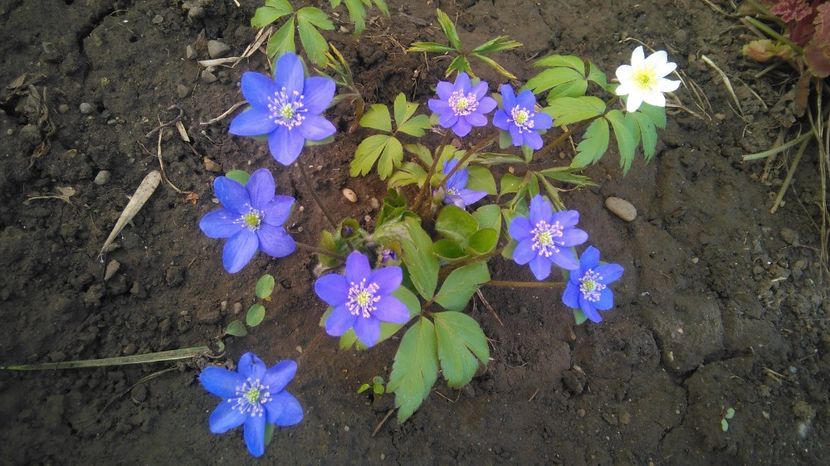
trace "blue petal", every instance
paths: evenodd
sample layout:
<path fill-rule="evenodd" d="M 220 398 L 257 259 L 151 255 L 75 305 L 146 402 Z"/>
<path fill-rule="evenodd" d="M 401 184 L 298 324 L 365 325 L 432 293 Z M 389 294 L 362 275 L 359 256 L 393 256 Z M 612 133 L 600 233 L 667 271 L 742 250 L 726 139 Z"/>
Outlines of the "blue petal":
<path fill-rule="evenodd" d="M 553 123 L 552 117 L 546 113 L 542 112 L 536 112 L 534 119 L 534 128 L 537 130 L 546 130 L 552 127 Z"/>
<path fill-rule="evenodd" d="M 297 129 L 298 129 L 304 138 L 313 141 L 319 141 L 327 138 L 335 133 L 336 129 L 332 123 L 322 116 L 317 115 L 313 116 L 308 116 Z"/>
<path fill-rule="evenodd" d="M 326 77 L 312 77 L 305 80 L 303 92 L 304 98 L 303 102 L 306 109 L 312 114 L 316 115 L 324 112 L 330 104 L 334 96 L 336 88 L 335 82 L 331 79 Z"/>
<path fill-rule="evenodd" d="M 277 89 L 273 80 L 269 77 L 263 74 L 254 72 L 246 72 L 242 74 L 241 83 L 241 91 L 246 100 L 254 107 L 266 111 L 269 103 L 269 98 L 273 97 L 278 89 Z"/>
<path fill-rule="evenodd" d="M 455 188 L 456 190 L 460 190 L 465 188 L 468 182 L 469 177 L 469 173 L 466 168 L 457 170 L 450 178 L 446 184 L 447 188 Z"/>
<path fill-rule="evenodd" d="M 360 341 L 368 348 L 370 348 L 376 344 L 380 335 L 380 321 L 373 317 L 366 318 L 358 317 L 354 325 L 354 331 Z"/>
<path fill-rule="evenodd" d="M 259 247 L 259 241 L 255 233 L 247 229 L 242 229 L 235 235 L 230 238 L 226 243 L 223 250 L 223 266 L 228 273 L 234 273 L 238 272 L 247 265 L 256 253 Z"/>
<path fill-rule="evenodd" d="M 230 134 L 241 136 L 259 136 L 268 134 L 275 130 L 277 125 L 271 118 L 268 112 L 255 108 L 251 108 L 237 115 L 231 122 L 228 130 Z"/>
<path fill-rule="evenodd" d="M 502 109 L 510 110 L 516 105 L 515 100 L 515 95 L 512 86 L 508 84 L 505 84 L 500 87 L 500 92 L 502 96 Z"/>
<path fill-rule="evenodd" d="M 222 205 L 229 210 L 240 215 L 246 213 L 250 210 L 250 198 L 245 188 L 239 183 L 227 177 L 221 176 L 214 179 L 214 193 Z"/>
<path fill-rule="evenodd" d="M 445 100 L 449 99 L 453 91 L 454 84 L 446 81 L 439 81 L 436 87 L 436 93 L 440 99 Z"/>
<path fill-rule="evenodd" d="M 249 195 L 251 204 L 255 208 L 260 210 L 265 208 L 275 196 L 276 185 L 272 173 L 267 169 L 262 168 L 255 171 L 250 177 L 248 182 L 245 187 Z"/>
<path fill-rule="evenodd" d="M 483 97 L 479 102 L 479 106 L 477 112 L 484 114 L 486 114 L 490 112 L 497 107 L 497 101 L 490 97 Z M 506 118 L 506 114 L 503 110 L 502 112 Z"/>
<path fill-rule="evenodd" d="M 485 81 L 478 81 L 480 82 L 471 88 L 470 92 L 474 94 L 480 105 L 483 97 L 485 96 L 488 90 L 488 83 Z"/>
<path fill-rule="evenodd" d="M 225 399 L 214 409 L 209 418 L 209 428 L 212 433 L 217 434 L 222 434 L 243 424 L 247 418 L 247 414 L 235 408 L 236 404 L 236 399 Z"/>
<path fill-rule="evenodd" d="M 533 113 L 536 101 L 534 94 L 529 90 L 524 90 L 517 95 L 516 100 L 516 104 L 532 112 Z"/>
<path fill-rule="evenodd" d="M 475 127 L 479 127 L 487 125 L 488 119 L 481 113 L 475 112 L 477 113 L 471 113 L 463 117 L 462 120 L 464 120 L 470 125 Z"/>
<path fill-rule="evenodd" d="M 447 102 L 442 100 L 436 99 L 430 99 L 428 102 L 428 108 L 433 112 L 440 115 L 444 114 L 451 111 Z"/>
<path fill-rule="evenodd" d="M 576 246 L 582 244 L 587 241 L 588 237 L 588 233 L 580 229 L 574 228 L 566 228 L 563 232 L 563 236 L 556 241 L 566 247 L 571 247 Z"/>
<path fill-rule="evenodd" d="M 354 324 L 357 317 L 351 313 L 345 305 L 341 305 L 334 308 L 325 323 L 326 332 L 332 336 L 340 336 L 347 332 Z"/>
<path fill-rule="evenodd" d="M 537 257 L 537 252 L 532 249 L 533 241 L 529 238 L 519 241 L 516 247 L 513 252 L 512 257 L 515 262 L 520 265 L 524 265 L 528 263 L 536 257 Z"/>
<path fill-rule="evenodd" d="M 552 222 L 558 221 L 565 228 L 570 228 L 575 226 L 579 221 L 579 212 L 575 210 L 568 210 L 554 213 L 551 219 Z"/>
<path fill-rule="evenodd" d="M 510 237 L 518 241 L 525 239 L 530 238 L 531 234 L 532 227 L 529 221 L 526 217 L 515 217 L 511 222 L 509 226 L 509 231 Z"/>
<path fill-rule="evenodd" d="M 296 91 L 302 94 L 305 79 L 304 74 L 304 68 L 302 62 L 295 53 L 287 52 L 280 57 L 276 65 L 275 81 L 277 89 L 285 88 L 286 93 L 290 94 Z"/>
<path fill-rule="evenodd" d="M 444 128 L 450 129 L 456 124 L 458 120 L 458 116 L 451 112 L 447 112 L 439 115 L 439 125 Z"/>
<path fill-rule="evenodd" d="M 292 207 L 295 201 L 293 197 L 281 195 L 276 195 L 263 209 L 263 222 L 275 226 L 282 226 L 288 219 L 292 211 Z"/>
<path fill-rule="evenodd" d="M 265 451 L 265 424 L 266 420 L 264 415 L 253 416 L 253 415 L 245 419 L 244 432 L 244 439 L 249 452 L 253 457 L 261 457 Z"/>
<path fill-rule="evenodd" d="M 542 221 L 548 223 L 552 223 L 552 208 L 549 202 L 541 195 L 537 194 L 531 199 L 529 219 L 531 224 L 535 225 Z"/>
<path fill-rule="evenodd" d="M 600 296 L 598 301 L 593 304 L 599 310 L 603 311 L 611 309 L 614 305 L 613 291 L 609 288 L 605 288 L 600 292 Z"/>
<path fill-rule="evenodd" d="M 225 399 L 231 398 L 236 395 L 236 388 L 246 380 L 236 372 L 230 371 L 226 369 L 214 366 L 209 366 L 202 370 L 199 376 L 199 380 L 202 385 L 209 393 Z"/>
<path fill-rule="evenodd" d="M 450 159 L 445 161 L 444 165 L 443 170 L 442 170 L 445 175 L 449 173 L 458 163 L 458 159 Z"/>
<path fill-rule="evenodd" d="M 461 90 L 466 94 L 472 86 L 471 81 L 468 74 L 464 72 L 459 72 L 454 84 L 454 90 L 457 91 Z"/>
<path fill-rule="evenodd" d="M 510 125 L 508 119 L 508 114 L 503 110 L 498 110 L 494 113 L 493 120 L 493 125 L 498 128 L 507 131 Z"/>
<path fill-rule="evenodd" d="M 466 188 L 462 189 L 459 195 L 465 205 L 467 206 L 471 205 L 488 195 L 486 192 L 474 191 Z"/>
<path fill-rule="evenodd" d="M 585 316 L 590 320 L 595 323 L 599 323 L 603 320 L 601 316 L 592 303 L 581 296 L 579 297 L 580 308 Z"/>
<path fill-rule="evenodd" d="M 298 129 L 290 130 L 283 126 L 278 126 L 277 129 L 268 135 L 269 148 L 273 157 L 280 163 L 285 166 L 291 165 L 299 156 L 305 143 L 305 139 L 300 133 Z"/>
<path fill-rule="evenodd" d="M 411 316 L 406 306 L 399 300 L 393 296 L 386 295 L 388 296 L 382 296 L 380 300 L 377 302 L 376 309 L 372 314 L 372 316 L 380 321 L 398 324 L 403 324 L 409 321 Z"/>
<path fill-rule="evenodd" d="M 339 306 L 347 301 L 349 285 L 344 276 L 337 274 L 328 274 L 322 276 L 316 280 L 314 287 L 317 296 L 331 306 Z"/>
<path fill-rule="evenodd" d="M 524 141 L 524 145 L 528 146 L 534 150 L 540 150 L 543 146 L 543 141 L 540 135 L 535 131 L 530 131 L 523 134 Z"/>
<path fill-rule="evenodd" d="M 267 369 L 262 381 L 263 385 L 268 385 L 268 389 L 270 393 L 275 394 L 282 391 L 286 386 L 295 376 L 297 369 L 297 363 L 292 360 L 284 360 Z"/>
<path fill-rule="evenodd" d="M 452 127 L 452 131 L 459 137 L 464 137 L 468 135 L 473 127 L 467 121 L 465 117 L 458 117 L 456 123 Z"/>
<path fill-rule="evenodd" d="M 576 256 L 575 252 L 569 248 L 565 248 L 549 257 L 556 265 L 565 270 L 578 270 L 580 267 L 580 263 Z"/>
<path fill-rule="evenodd" d="M 524 145 L 524 139 L 523 135 L 518 126 L 517 126 L 511 122 L 507 128 L 510 134 L 513 146 L 519 147 Z"/>
<path fill-rule="evenodd" d="M 354 283 L 359 283 L 364 279 L 368 279 L 370 275 L 371 271 L 368 258 L 360 252 L 354 251 L 347 256 L 345 271 L 345 275 L 348 281 Z"/>
<path fill-rule="evenodd" d="M 263 361 L 257 356 L 251 352 L 247 352 L 241 356 L 238 364 L 237 371 L 243 376 L 252 380 L 261 380 L 266 371 L 266 367 Z"/>
<path fill-rule="evenodd" d="M 546 279 L 550 275 L 551 269 L 551 263 L 550 259 L 542 256 L 537 256 L 536 258 L 530 261 L 530 268 L 534 275 L 537 280 L 541 281 Z"/>
<path fill-rule="evenodd" d="M 371 283 L 374 282 L 379 286 L 379 293 L 384 295 L 392 293 L 400 287 L 403 278 L 402 269 L 397 266 L 388 266 L 372 271 L 367 281 Z"/>
<path fill-rule="evenodd" d="M 227 238 L 239 232 L 244 227 L 236 221 L 239 220 L 239 214 L 235 214 L 224 208 L 220 208 L 212 211 L 203 216 L 199 223 L 200 228 L 204 234 L 210 238 L 218 239 L 221 238 Z"/>
<path fill-rule="evenodd" d="M 593 270 L 602 277 L 601 283 L 606 285 L 616 281 L 623 275 L 624 271 L 623 267 L 618 264 L 611 263 L 607 264 L 603 264 Z"/>
<path fill-rule="evenodd" d="M 266 254 L 272 257 L 280 258 L 288 256 L 296 250 L 296 244 L 292 237 L 288 234 L 284 228 L 280 226 L 274 226 L 264 223 L 255 231 L 259 241 L 259 248 Z"/>
<path fill-rule="evenodd" d="M 283 391 L 274 395 L 272 399 L 266 406 L 267 419 L 269 423 L 276 424 L 277 426 L 284 427 L 295 425 L 301 422 L 303 418 L 303 410 L 298 400 L 288 392 Z"/>
<path fill-rule="evenodd" d="M 579 289 L 577 285 L 570 281 L 569 280 L 562 295 L 562 302 L 570 308 L 576 309 L 579 308 Z"/>
<path fill-rule="evenodd" d="M 585 272 L 589 269 L 593 269 L 599 265 L 600 261 L 600 251 L 593 246 L 589 246 L 582 254 L 580 258 L 580 275 L 584 275 Z"/>

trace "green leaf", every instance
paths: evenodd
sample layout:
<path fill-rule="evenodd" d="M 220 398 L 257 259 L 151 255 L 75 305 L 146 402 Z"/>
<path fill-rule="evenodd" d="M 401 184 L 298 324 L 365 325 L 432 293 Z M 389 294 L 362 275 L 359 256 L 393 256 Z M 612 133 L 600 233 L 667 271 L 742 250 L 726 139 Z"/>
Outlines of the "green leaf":
<path fill-rule="evenodd" d="M 266 423 L 265 431 L 264 434 L 265 438 L 264 443 L 267 447 L 272 441 L 275 428 L 275 424 Z"/>
<path fill-rule="evenodd" d="M 499 131 L 499 139 L 498 141 L 500 149 L 504 149 L 513 146 L 511 137 L 508 131 Z"/>
<path fill-rule="evenodd" d="M 466 257 L 466 255 L 462 247 L 456 242 L 450 239 L 440 239 L 433 244 L 433 252 L 439 257 L 446 260 L 454 260 Z"/>
<path fill-rule="evenodd" d="M 242 337 L 248 334 L 247 329 L 243 323 L 239 320 L 235 320 L 231 322 L 226 328 L 224 332 L 227 335 L 238 337 Z"/>
<path fill-rule="evenodd" d="M 606 74 L 602 71 L 593 63 L 589 61 L 589 71 L 587 79 L 597 84 L 606 91 L 610 91 L 609 86 L 607 79 Z"/>
<path fill-rule="evenodd" d="M 355 34 L 361 34 L 365 29 L 365 21 L 366 11 L 362 0 L 345 0 L 345 4 L 351 21 L 355 26 Z"/>
<path fill-rule="evenodd" d="M 478 231 L 469 239 L 469 247 L 479 255 L 488 253 L 495 249 L 498 242 L 499 233 L 496 229 L 486 228 Z"/>
<path fill-rule="evenodd" d="M 439 9 L 436 10 L 437 19 L 442 30 L 448 41 L 452 47 L 461 52 L 461 43 L 456 28 L 454 24 L 447 14 Z"/>
<path fill-rule="evenodd" d="M 486 337 L 479 324 L 471 316 L 458 312 L 440 312 L 433 315 L 437 340 L 437 351 L 444 377 L 451 388 L 459 388 L 470 382 L 478 369 L 479 363 L 486 365 L 489 360 L 489 349 Z"/>
<path fill-rule="evenodd" d="M 513 40 L 506 36 L 499 36 L 490 40 L 489 40 L 473 49 L 472 53 L 477 54 L 482 54 L 487 55 L 495 52 L 504 51 L 520 47 L 523 45 L 520 42 Z"/>
<path fill-rule="evenodd" d="M 265 274 L 259 278 L 256 284 L 255 289 L 256 296 L 261 299 L 265 299 L 270 297 L 274 289 L 275 285 L 275 281 L 274 277 L 270 274 Z"/>
<path fill-rule="evenodd" d="M 457 55 L 451 62 L 448 67 L 444 76 L 449 77 L 454 71 L 455 73 L 466 72 L 471 76 L 475 76 L 473 73 L 467 58 L 462 55 Z"/>
<path fill-rule="evenodd" d="M 498 205 L 494 204 L 480 206 L 472 215 L 477 221 L 480 229 L 493 229 L 500 233 L 501 227 L 501 211 Z"/>
<path fill-rule="evenodd" d="M 603 115 L 606 109 L 605 102 L 596 97 L 590 96 L 585 96 L 581 97 L 561 97 L 549 101 L 549 106 L 544 109 L 553 117 L 556 126 L 562 126 L 585 120 Z"/>
<path fill-rule="evenodd" d="M 418 115 L 408 120 L 403 124 L 398 127 L 398 131 L 416 137 L 422 137 L 428 129 L 432 128 L 433 125 L 428 115 Z"/>
<path fill-rule="evenodd" d="M 407 52 L 417 52 L 440 53 L 446 53 L 456 51 L 453 48 L 440 44 L 433 42 L 425 42 L 419 41 L 411 44 L 409 49 L 407 49 Z"/>
<path fill-rule="evenodd" d="M 641 139 L 644 157 L 646 161 L 650 161 L 654 156 L 656 152 L 657 138 L 657 131 L 654 122 L 647 116 L 639 112 L 632 113 L 628 113 L 627 118 L 633 119 L 636 123 Z"/>
<path fill-rule="evenodd" d="M 492 68 L 500 74 L 505 77 L 509 79 L 517 79 L 515 75 L 506 69 L 498 63 L 493 59 L 484 55 L 477 53 L 472 53 L 471 55 L 483 62 Z"/>
<path fill-rule="evenodd" d="M 665 129 L 667 123 L 666 116 L 665 108 L 661 107 L 653 106 L 649 104 L 643 103 L 638 110 L 638 113 L 642 113 L 649 117 L 656 127 L 663 129 Z"/>
<path fill-rule="evenodd" d="M 287 0 L 267 0 L 265 5 L 256 9 L 254 17 L 251 20 L 251 26 L 255 28 L 262 28 L 266 27 L 275 21 L 293 12 L 293 9 Z"/>
<path fill-rule="evenodd" d="M 433 253 L 432 241 L 429 236 L 422 228 L 418 219 L 407 217 L 404 221 L 410 239 L 401 240 L 403 262 L 406 266 L 413 284 L 418 292 L 426 299 L 431 299 L 437 286 L 439 266 L 438 260 Z"/>
<path fill-rule="evenodd" d="M 370 384 L 366 383 L 364 383 L 358 388 L 357 393 L 357 394 L 361 394 L 372 388 Z"/>
<path fill-rule="evenodd" d="M 403 149 L 399 140 L 394 137 L 388 137 L 387 142 L 381 154 L 380 159 L 378 162 L 378 173 L 381 179 L 386 179 L 391 175 L 395 167 L 400 166 L 403 158 Z"/>
<path fill-rule="evenodd" d="M 502 177 L 500 181 L 500 195 L 515 193 L 520 189 L 523 183 L 523 178 L 514 175 L 509 173 L 505 173 Z"/>
<path fill-rule="evenodd" d="M 588 86 L 588 82 L 584 79 L 580 79 L 563 84 L 554 88 L 548 93 L 547 100 L 550 101 L 560 97 L 580 97 L 586 94 Z"/>
<path fill-rule="evenodd" d="M 374 3 L 377 7 L 384 15 L 389 16 L 389 9 L 385 0 L 373 0 Z"/>
<path fill-rule="evenodd" d="M 428 396 L 437 379 L 438 373 L 438 361 L 435 329 L 433 324 L 422 316 L 404 335 L 395 357 L 387 391 L 395 393 L 395 405 L 398 409 L 397 419 L 401 423 L 407 420 Z"/>
<path fill-rule="evenodd" d="M 582 309 L 572 309 L 576 325 L 580 325 L 587 321 L 587 318 L 581 310 Z"/>
<path fill-rule="evenodd" d="M 257 326 L 264 320 L 266 309 L 262 304 L 256 303 L 249 308 L 246 314 L 246 322 L 248 326 L 253 327 Z"/>
<path fill-rule="evenodd" d="M 319 8 L 307 6 L 302 8 L 297 11 L 297 17 L 299 22 L 306 21 L 312 24 L 317 28 L 325 30 L 334 30 L 334 25 L 331 21 L 327 13 L 320 9 Z"/>
<path fill-rule="evenodd" d="M 355 153 L 355 157 L 350 164 L 350 176 L 354 177 L 368 174 L 381 154 L 384 150 L 391 136 L 385 135 L 373 135 L 363 140 L 357 148 Z"/>
<path fill-rule="evenodd" d="M 634 156 L 637 142 L 635 141 L 635 137 L 632 133 L 630 128 L 626 122 L 624 114 L 619 109 L 615 109 L 607 113 L 605 117 L 611 124 L 617 143 L 620 159 L 620 164 L 625 174 L 630 169 Z"/>
<path fill-rule="evenodd" d="M 475 292 L 481 284 L 485 283 L 490 280 L 490 275 L 486 262 L 477 262 L 472 264 L 464 266 L 452 271 L 442 285 L 441 289 L 434 299 L 439 304 L 446 309 L 452 311 L 462 311 L 466 306 Z"/>
<path fill-rule="evenodd" d="M 390 115 L 387 106 L 380 104 L 373 104 L 358 122 L 361 127 L 375 129 L 390 133 L 392 132 L 392 124 Z"/>
<path fill-rule="evenodd" d="M 588 177 L 584 175 L 578 175 L 573 172 L 579 168 L 571 167 L 554 167 L 543 170 L 538 173 L 552 180 L 553 180 L 578 186 L 596 186 L 596 184 Z"/>
<path fill-rule="evenodd" d="M 422 144 L 408 144 L 404 145 L 404 149 L 408 152 L 416 156 L 423 164 L 427 166 L 431 166 L 433 159 L 430 149 Z"/>
<path fill-rule="evenodd" d="M 372 388 L 375 395 L 380 395 L 384 394 L 385 390 L 385 387 L 381 384 L 374 384 Z"/>
<path fill-rule="evenodd" d="M 727 432 L 729 428 L 729 425 L 727 420 L 725 419 L 721 419 L 721 428 L 723 432 Z"/>
<path fill-rule="evenodd" d="M 731 408 L 731 407 L 727 409 L 725 414 L 724 417 L 726 419 L 730 419 L 730 420 L 735 417 L 735 412 L 734 408 Z"/>
<path fill-rule="evenodd" d="M 317 9 L 312 7 L 305 7 L 299 11 L 297 15 L 299 36 L 304 49 L 310 61 L 316 65 L 322 67 L 327 63 L 326 52 L 328 49 L 328 44 L 326 40 L 315 27 L 309 17 L 300 15 L 301 12 L 307 8 Z"/>
<path fill-rule="evenodd" d="M 476 163 L 487 166 L 491 166 L 507 164 L 513 164 L 526 165 L 526 161 L 521 157 L 512 154 L 492 153 L 479 153 L 475 159 Z"/>
<path fill-rule="evenodd" d="M 295 33 L 294 28 L 295 23 L 293 15 L 274 33 L 272 35 L 268 42 L 266 52 L 269 58 L 273 58 L 281 55 L 287 52 L 296 52 L 294 37 Z"/>
<path fill-rule="evenodd" d="M 467 166 L 469 176 L 466 188 L 471 190 L 483 192 L 493 195 L 498 193 L 494 177 L 491 171 L 485 167 L 479 166 Z"/>
<path fill-rule="evenodd" d="M 418 104 L 408 102 L 404 93 L 399 93 L 396 97 L 393 104 L 395 122 L 398 127 L 404 124 L 415 112 L 417 110 Z"/>
<path fill-rule="evenodd" d="M 573 167 L 583 167 L 596 162 L 604 155 L 609 145 L 610 135 L 608 121 L 604 119 L 597 119 L 592 122 L 585 131 L 582 141 L 577 145 L 577 154 L 570 165 Z"/>
<path fill-rule="evenodd" d="M 440 211 L 434 228 L 445 237 L 453 240 L 465 246 L 468 240 L 479 228 L 478 223 L 474 217 L 465 210 L 449 203 Z"/>
<path fill-rule="evenodd" d="M 585 65 L 582 59 L 579 57 L 571 55 L 564 55 L 555 54 L 537 60 L 534 66 L 539 67 L 569 67 L 579 72 L 584 77 Z"/>
<path fill-rule="evenodd" d="M 539 94 L 550 89 L 578 80 L 583 81 L 584 79 L 581 73 L 571 68 L 565 67 L 548 68 L 542 71 L 533 77 L 524 85 L 522 89 L 528 89 L 532 90 L 534 94 Z"/>
<path fill-rule="evenodd" d="M 226 177 L 235 181 L 239 183 L 244 186 L 246 185 L 250 177 L 250 175 L 247 171 L 243 170 L 231 170 L 225 174 Z"/>
<path fill-rule="evenodd" d="M 420 186 L 425 182 L 426 176 L 426 171 L 418 164 L 411 162 L 406 162 L 389 178 L 388 185 L 391 188 L 395 188 L 407 186 L 413 184 Z"/>

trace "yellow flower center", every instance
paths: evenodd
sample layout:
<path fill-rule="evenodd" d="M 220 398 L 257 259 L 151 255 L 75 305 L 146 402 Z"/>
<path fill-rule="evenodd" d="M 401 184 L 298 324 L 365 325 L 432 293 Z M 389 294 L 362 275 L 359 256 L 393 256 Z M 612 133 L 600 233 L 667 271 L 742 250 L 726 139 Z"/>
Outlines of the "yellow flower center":
<path fill-rule="evenodd" d="M 280 114 L 283 119 L 287 121 L 293 119 L 294 115 L 294 109 L 292 105 L 288 104 L 284 104 L 280 110 Z"/>
<path fill-rule="evenodd" d="M 529 117 L 529 113 L 525 110 L 519 110 L 514 113 L 514 120 L 517 125 L 524 125 L 527 121 Z"/>
<path fill-rule="evenodd" d="M 251 387 L 247 393 L 245 393 L 244 398 L 252 405 L 258 404 L 261 394 L 261 393 L 258 387 Z"/>
<path fill-rule="evenodd" d="M 359 292 L 355 299 L 356 303 L 360 306 L 367 306 L 370 302 L 372 297 L 368 291 L 366 290 L 362 290 L 364 291 Z"/>
<path fill-rule="evenodd" d="M 243 219 L 244 223 L 251 229 L 257 229 L 261 223 L 261 219 L 258 213 L 252 211 L 248 213 L 244 214 Z"/>
<path fill-rule="evenodd" d="M 552 234 L 548 231 L 543 231 L 538 234 L 536 240 L 539 245 L 545 246 L 549 245 L 553 243 Z"/>
<path fill-rule="evenodd" d="M 644 89 L 652 89 L 657 83 L 657 79 L 653 70 L 649 69 L 640 69 L 635 72 L 633 76 L 633 80 L 639 88 Z"/>
<path fill-rule="evenodd" d="M 461 97 L 456 100 L 455 105 L 455 109 L 459 111 L 461 111 L 466 110 L 469 105 L 469 101 L 464 97 Z"/>

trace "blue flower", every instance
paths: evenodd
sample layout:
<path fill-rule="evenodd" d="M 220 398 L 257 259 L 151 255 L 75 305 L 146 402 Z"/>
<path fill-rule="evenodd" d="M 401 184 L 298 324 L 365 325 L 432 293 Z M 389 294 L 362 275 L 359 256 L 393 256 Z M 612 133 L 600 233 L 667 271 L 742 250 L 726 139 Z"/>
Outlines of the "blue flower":
<path fill-rule="evenodd" d="M 262 360 L 252 353 L 245 353 L 239 360 L 237 373 L 215 366 L 205 368 L 199 376 L 200 383 L 208 392 L 223 399 L 210 416 L 209 423 L 210 431 L 215 434 L 221 434 L 244 424 L 244 440 L 251 455 L 258 457 L 264 455 L 266 422 L 281 427 L 291 426 L 299 423 L 303 418 L 303 410 L 298 400 L 284 389 L 295 376 L 297 365 L 294 360 L 284 360 L 267 369 Z"/>
<path fill-rule="evenodd" d="M 605 311 L 610 309 L 614 306 L 613 294 L 608 285 L 619 279 L 624 271 L 623 267 L 617 264 L 600 262 L 600 251 L 591 245 L 583 253 L 580 258 L 579 270 L 572 272 L 562 296 L 563 303 L 572 309 L 581 309 L 586 318 L 597 323 L 603 321 L 599 311 Z"/>
<path fill-rule="evenodd" d="M 467 169 L 459 169 L 446 181 L 446 193 L 443 201 L 448 204 L 453 204 L 458 207 L 463 208 L 478 201 L 487 195 L 487 192 L 474 191 L 466 188 L 468 182 L 469 174 Z M 446 176 L 459 162 L 453 159 L 445 161 L 443 172 Z"/>
<path fill-rule="evenodd" d="M 291 164 L 299 157 L 306 140 L 320 141 L 334 134 L 337 129 L 321 115 L 332 101 L 336 86 L 332 79 L 325 77 L 317 77 L 305 78 L 304 68 L 300 59 L 294 53 L 285 53 L 278 59 L 274 79 L 260 73 L 248 72 L 243 74 L 240 89 L 252 108 L 235 117 L 230 124 L 229 133 L 241 136 L 258 136 L 267 135 L 271 154 L 278 162 L 286 166 Z"/>
<path fill-rule="evenodd" d="M 543 143 L 539 131 L 546 130 L 552 127 L 553 120 L 548 114 L 535 111 L 536 98 L 530 90 L 523 91 L 516 97 L 510 84 L 501 85 L 502 107 L 494 113 L 493 124 L 498 128 L 509 132 L 513 145 L 518 146 L 526 145 L 535 150 L 541 149 Z"/>
<path fill-rule="evenodd" d="M 488 89 L 488 82 L 481 81 L 473 87 L 468 75 L 462 71 L 458 75 L 454 84 L 446 81 L 439 81 L 436 90 L 439 99 L 429 99 L 428 104 L 429 108 L 439 116 L 439 124 L 444 128 L 451 129 L 458 137 L 464 137 L 471 131 L 472 127 L 481 127 L 487 124 L 486 114 L 492 111 L 498 105 L 493 98 L 485 96 Z"/>
<path fill-rule="evenodd" d="M 530 264 L 530 268 L 537 280 L 544 280 L 550 275 L 552 263 L 566 270 L 573 270 L 578 269 L 580 264 L 572 247 L 584 243 L 588 237 L 586 232 L 575 227 L 579 220 L 579 213 L 574 210 L 563 211 L 554 213 L 550 204 L 542 195 L 537 195 L 531 199 L 529 217 L 518 217 L 513 219 L 509 226 L 509 235 L 518 242 L 513 252 L 513 259 L 518 265 Z"/>
<path fill-rule="evenodd" d="M 234 274 L 248 264 L 258 250 L 274 257 L 286 257 L 295 251 L 296 244 L 283 227 L 291 212 L 294 199 L 289 196 L 275 195 L 275 182 L 270 171 L 266 169 L 259 169 L 252 174 L 246 186 L 224 176 L 217 177 L 214 182 L 215 195 L 224 207 L 212 211 L 201 218 L 199 225 L 204 234 L 211 238 L 229 238 L 224 247 L 223 256 L 223 264 L 226 271 Z"/>
<path fill-rule="evenodd" d="M 402 269 L 397 266 L 388 266 L 372 270 L 367 257 L 360 252 L 354 251 L 346 259 L 345 275 L 333 274 L 324 275 L 315 282 L 315 291 L 320 298 L 334 308 L 325 323 L 326 332 L 333 336 L 341 336 L 352 328 L 360 341 L 367 347 L 375 345 L 379 339 L 381 322 L 401 324 L 406 323 L 411 317 L 405 305 L 391 294 L 400 287 L 402 280 Z"/>

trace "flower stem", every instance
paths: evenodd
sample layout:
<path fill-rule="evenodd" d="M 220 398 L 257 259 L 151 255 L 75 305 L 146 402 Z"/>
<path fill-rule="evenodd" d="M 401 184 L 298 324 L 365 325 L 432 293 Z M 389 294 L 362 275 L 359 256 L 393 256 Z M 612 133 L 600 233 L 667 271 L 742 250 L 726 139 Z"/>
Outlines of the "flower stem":
<path fill-rule="evenodd" d="M 302 178 L 304 183 L 308 189 L 312 197 L 316 203 L 318 207 L 322 212 L 328 221 L 332 228 L 337 229 L 337 224 L 331 215 L 326 208 L 325 208 L 314 187 L 311 183 L 310 179 L 304 166 L 300 162 L 294 163 L 299 169 Z"/>
<path fill-rule="evenodd" d="M 447 181 L 457 172 L 458 172 L 469 159 L 494 142 L 498 136 L 498 133 L 497 133 L 481 141 L 469 149 L 465 154 L 453 168 L 444 178 L 437 188 L 439 190 L 445 188 Z"/>
<path fill-rule="evenodd" d="M 565 286 L 565 282 L 548 282 L 544 281 L 538 282 L 516 281 L 495 280 L 491 280 L 482 285 L 489 286 L 509 287 L 518 288 L 559 288 Z"/>
<path fill-rule="evenodd" d="M 429 190 L 432 176 L 434 175 L 438 163 L 440 159 L 441 148 L 447 144 L 452 133 L 448 128 L 444 134 L 433 156 L 433 161 L 427 173 L 425 180 L 414 201 L 412 210 L 417 212 L 423 202 L 428 196 L 427 194 Z"/>
<path fill-rule="evenodd" d="M 343 255 L 321 248 L 303 243 L 294 241 L 298 248 L 306 250 L 311 252 L 328 256 L 333 258 L 340 259 L 344 259 Z"/>

